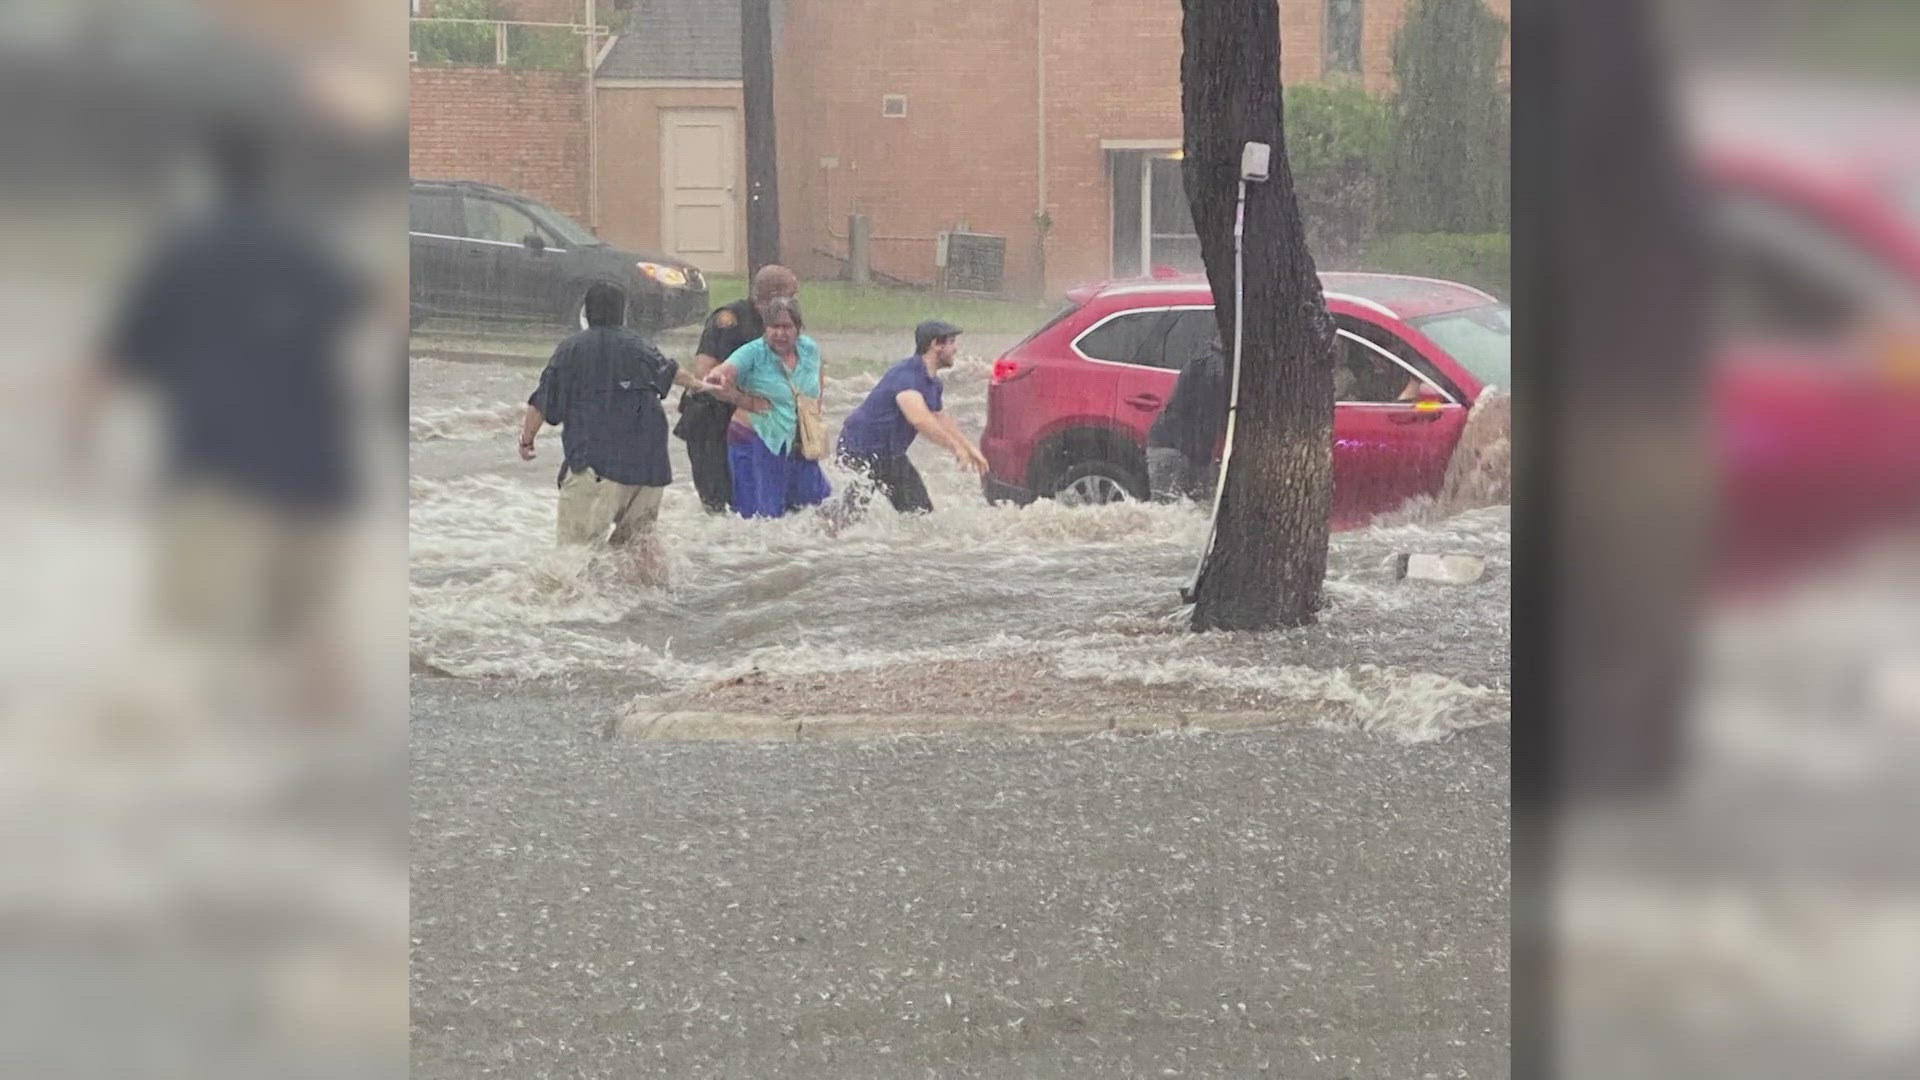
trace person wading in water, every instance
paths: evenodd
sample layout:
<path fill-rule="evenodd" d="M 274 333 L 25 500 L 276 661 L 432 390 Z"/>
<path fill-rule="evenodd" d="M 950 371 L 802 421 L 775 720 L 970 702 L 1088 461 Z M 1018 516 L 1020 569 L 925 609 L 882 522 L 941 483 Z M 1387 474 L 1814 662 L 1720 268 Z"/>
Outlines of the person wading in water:
<path fill-rule="evenodd" d="M 727 435 L 730 420 L 748 421 L 727 402 L 711 395 L 683 394 L 679 405 L 680 418 L 673 432 L 686 443 L 694 484 L 708 513 L 725 513 L 731 506 L 733 494 Z M 695 352 L 694 374 L 703 380 L 742 346 L 762 338 L 765 329 L 761 311 L 774 300 L 798 298 L 799 281 L 794 272 L 783 266 L 767 265 L 755 275 L 749 297 L 718 308 L 708 318 Z"/>

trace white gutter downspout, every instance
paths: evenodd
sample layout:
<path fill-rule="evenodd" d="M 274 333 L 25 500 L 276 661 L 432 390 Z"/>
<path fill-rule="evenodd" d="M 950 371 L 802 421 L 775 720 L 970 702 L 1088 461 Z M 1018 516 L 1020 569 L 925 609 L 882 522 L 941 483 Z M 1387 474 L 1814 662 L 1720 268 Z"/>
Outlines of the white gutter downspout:
<path fill-rule="evenodd" d="M 1048 189 L 1046 63 L 1047 48 L 1045 14 L 1045 0 L 1036 0 L 1036 64 L 1037 74 L 1036 97 L 1037 181 L 1037 207 L 1035 213 L 1035 223 L 1041 280 L 1038 284 L 1043 295 L 1046 287 L 1046 242 L 1049 229 L 1042 226 L 1048 215 Z"/>
<path fill-rule="evenodd" d="M 600 195 L 598 179 L 599 147 L 597 119 L 597 68 L 599 56 L 595 47 L 595 29 L 598 25 L 596 15 L 596 0 L 585 0 L 587 32 L 583 36 L 583 52 L 587 66 L 585 84 L 588 137 L 588 227 L 597 233 L 600 226 Z"/>

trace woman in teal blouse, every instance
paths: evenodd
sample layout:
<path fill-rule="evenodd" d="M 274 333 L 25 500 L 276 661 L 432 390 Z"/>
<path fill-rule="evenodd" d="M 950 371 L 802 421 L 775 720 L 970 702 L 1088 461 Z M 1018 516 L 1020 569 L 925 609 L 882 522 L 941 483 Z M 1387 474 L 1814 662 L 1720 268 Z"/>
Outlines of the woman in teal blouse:
<path fill-rule="evenodd" d="M 820 350 L 814 340 L 800 332 L 805 325 L 797 300 L 778 297 L 763 310 L 764 337 L 742 346 L 707 376 L 710 383 L 762 399 L 766 406 L 749 414 L 750 426 L 741 424 L 737 416 L 728 433 L 728 457 L 733 476 L 733 510 L 747 518 L 779 517 L 793 510 L 824 503 L 832 491 L 819 463 L 802 457 L 798 445 L 798 406 L 793 391 L 817 399 L 823 391 Z"/>

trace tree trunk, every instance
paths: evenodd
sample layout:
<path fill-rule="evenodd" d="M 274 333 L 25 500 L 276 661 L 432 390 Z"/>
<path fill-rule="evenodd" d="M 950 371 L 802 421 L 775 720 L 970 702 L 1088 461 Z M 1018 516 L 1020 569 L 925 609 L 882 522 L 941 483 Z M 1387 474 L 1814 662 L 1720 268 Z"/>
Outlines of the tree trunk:
<path fill-rule="evenodd" d="M 747 220 L 749 277 L 763 266 L 781 262 L 779 210 L 770 0 L 741 0 L 743 103 L 748 191 Z"/>
<path fill-rule="evenodd" d="M 1555 34 L 1526 52 L 1556 74 L 1553 114 L 1533 116 L 1546 182 L 1545 213 L 1525 231 L 1533 268 L 1516 276 L 1518 307 L 1527 312 L 1517 353 L 1540 362 L 1527 390 L 1550 437 L 1524 457 L 1522 504 L 1546 506 L 1547 541 L 1516 552 L 1514 594 L 1551 598 L 1550 617 L 1516 649 L 1516 670 L 1526 651 L 1541 651 L 1526 668 L 1551 670 L 1553 734 L 1562 738 L 1551 775 L 1565 794 L 1637 794 L 1669 783 L 1681 762 L 1696 609 L 1705 580 L 1714 499 L 1707 377 L 1710 260 L 1702 213 L 1645 0 L 1606 5 L 1554 4 Z M 1529 769 L 1515 773 L 1515 803 L 1538 796 L 1540 775 Z M 1528 552 L 1553 552 L 1544 566 Z"/>
<path fill-rule="evenodd" d="M 1221 339 L 1231 351 L 1234 332 L 1234 219 L 1242 146 L 1253 140 L 1273 147 L 1269 181 L 1249 184 L 1245 224 L 1245 319 L 1236 434 L 1214 543 L 1203 561 L 1192 622 L 1195 630 L 1266 630 L 1310 623 L 1321 606 L 1327 557 L 1331 487 L 1333 329 L 1306 238 L 1284 145 L 1277 0 L 1183 0 L 1182 102 L 1185 132 L 1183 177 L 1215 301 Z"/>

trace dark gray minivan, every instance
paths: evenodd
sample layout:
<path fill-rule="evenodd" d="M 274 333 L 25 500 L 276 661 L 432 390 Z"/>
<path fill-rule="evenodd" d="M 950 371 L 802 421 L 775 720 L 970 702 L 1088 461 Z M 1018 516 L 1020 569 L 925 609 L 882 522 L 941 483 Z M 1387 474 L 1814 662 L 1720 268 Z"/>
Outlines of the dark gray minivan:
<path fill-rule="evenodd" d="M 588 287 L 600 281 L 616 285 L 630 296 L 629 325 L 648 333 L 702 321 L 710 310 L 707 283 L 699 270 L 683 261 L 612 247 L 560 212 L 536 200 L 493 185 L 470 181 L 413 180 L 410 184 L 410 293 L 414 324 L 427 316 L 515 319 L 584 326 L 582 303 Z"/>

